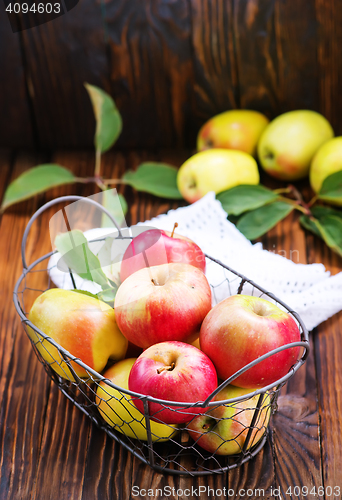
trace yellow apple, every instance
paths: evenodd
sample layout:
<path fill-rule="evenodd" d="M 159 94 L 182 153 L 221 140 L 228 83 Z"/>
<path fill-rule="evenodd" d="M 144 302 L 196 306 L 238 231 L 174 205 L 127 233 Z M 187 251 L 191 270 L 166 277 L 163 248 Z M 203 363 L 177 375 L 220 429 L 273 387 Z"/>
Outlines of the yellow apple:
<path fill-rule="evenodd" d="M 197 141 L 197 147 L 198 151 L 214 148 L 222 148 L 240 150 L 255 156 L 256 152 L 256 147 L 260 136 L 266 126 L 269 122 L 268 118 L 260 112 L 246 109 L 234 109 L 218 114 L 207 121 L 201 128 L 198 134 Z"/>
<path fill-rule="evenodd" d="M 242 151 L 223 149 L 218 148 L 200 152 L 194 155 L 184 162 L 180 168 L 177 175 L 177 182 L 178 188 L 184 199 L 191 203 L 195 202 L 211 191 L 218 193 L 242 184 L 259 184 L 259 175 L 257 163 L 252 156 Z"/>
<path fill-rule="evenodd" d="M 317 151 L 311 163 L 309 176 L 312 189 L 317 193 L 320 191 L 322 184 L 326 177 L 332 174 L 342 170 L 342 136 L 338 136 L 324 143 Z M 342 202 L 340 203 L 335 202 L 335 204 L 342 204 Z"/>
<path fill-rule="evenodd" d="M 99 411 L 106 422 L 120 432 L 129 437 L 145 441 L 148 440 L 144 416 L 136 407 L 131 397 L 111 387 L 102 380 L 97 389 L 96 401 Z M 115 385 L 123 389 L 128 389 L 128 380 L 130 372 L 136 358 L 127 358 L 117 363 L 104 373 L 104 377 L 111 381 Z M 152 441 L 167 441 L 178 431 L 177 426 L 173 425 L 168 425 L 150 420 Z"/>
<path fill-rule="evenodd" d="M 126 353 L 128 342 L 117 326 L 113 308 L 107 304 L 95 298 L 73 291 L 58 289 L 50 289 L 41 294 L 35 301 L 29 313 L 29 319 L 35 326 L 74 356 L 78 358 L 91 368 L 98 372 L 104 369 L 109 359 L 118 360 L 123 359 Z M 29 327 L 28 332 L 44 360 L 62 377 L 73 381 L 74 377 L 67 364 L 63 360 L 56 347 Z M 79 377 L 88 377 L 86 370 L 74 362 L 70 362 L 74 370 Z"/>
<path fill-rule="evenodd" d="M 260 138 L 258 145 L 258 158 L 263 169 L 268 173 L 274 177 L 282 180 L 293 181 L 306 177 L 308 175 L 311 161 L 318 148 L 325 142 L 334 136 L 333 129 L 325 117 L 318 113 L 310 110 L 295 110 L 280 115 L 268 124 Z"/>
<path fill-rule="evenodd" d="M 209 452 L 221 455 L 230 455 L 239 453 L 242 451 L 257 405 L 259 398 L 259 394 L 250 398 L 233 403 L 229 403 L 212 408 L 205 413 L 194 418 L 187 426 L 187 430 L 196 443 Z M 261 439 L 264 434 L 269 422 L 271 412 L 270 403 L 270 395 L 267 393 L 263 400 L 260 412 L 253 428 L 252 434 L 248 443 L 247 449 L 254 445 Z M 213 401 L 220 401 L 238 398 L 254 391 L 250 389 L 244 389 L 229 385 L 217 394 Z"/>

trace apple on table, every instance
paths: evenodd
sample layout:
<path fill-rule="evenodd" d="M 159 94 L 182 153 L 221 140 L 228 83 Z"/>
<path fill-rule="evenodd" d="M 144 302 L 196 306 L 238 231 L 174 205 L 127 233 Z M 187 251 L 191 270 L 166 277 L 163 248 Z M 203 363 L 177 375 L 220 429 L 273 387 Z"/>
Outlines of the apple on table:
<path fill-rule="evenodd" d="M 339 171 L 342 171 L 342 136 L 338 136 L 324 143 L 317 151 L 311 163 L 309 175 L 310 180 L 310 184 L 315 193 L 319 192 L 326 177 Z M 330 201 L 331 204 L 342 205 L 342 202 Z"/>
<path fill-rule="evenodd" d="M 204 402 L 217 387 L 217 373 L 212 361 L 201 351 L 192 345 L 175 341 L 153 344 L 139 356 L 131 369 L 128 384 L 131 391 L 161 400 L 180 403 L 179 405 L 170 406 L 151 401 L 149 403 L 150 418 L 159 422 L 174 424 L 189 422 L 196 414 L 204 412 L 206 408 L 192 406 L 188 407 L 182 406 L 181 403 L 190 403 Z M 135 398 L 134 403 L 142 413 L 144 410 L 142 399 Z"/>
<path fill-rule="evenodd" d="M 155 229 L 149 229 L 134 237 L 124 253 L 121 265 L 120 277 L 122 283 L 129 276 L 135 272 L 143 268 L 170 263 L 181 263 L 193 265 L 205 272 L 206 264 L 205 255 L 197 244 L 187 237 L 175 233 L 175 229 L 178 225 L 176 222 L 172 233 L 165 230 Z"/>
<path fill-rule="evenodd" d="M 191 422 L 187 424 L 187 430 L 194 441 L 205 450 L 218 455 L 231 455 L 240 453 L 243 449 L 257 406 L 258 408 L 259 394 L 254 396 L 231 403 L 227 403 L 212 407 L 205 413 L 194 418 Z M 257 444 L 264 435 L 268 425 L 271 413 L 271 401 L 270 394 L 266 393 L 263 397 L 255 423 L 247 445 L 246 450 Z M 216 402 L 240 398 L 254 392 L 249 389 L 245 389 L 228 385 L 217 394 L 212 401 Z"/>
<path fill-rule="evenodd" d="M 239 185 L 246 184 L 258 184 L 260 179 L 257 162 L 252 156 L 242 151 L 218 148 L 216 149 L 210 149 L 197 153 L 184 162 L 180 168 L 177 175 L 177 185 L 180 192 L 184 199 L 191 203 L 195 202 L 211 191 L 218 193 Z"/>
<path fill-rule="evenodd" d="M 226 380 L 248 364 L 274 349 L 301 340 L 300 331 L 292 316 L 271 302 L 259 297 L 249 296 L 240 294 L 231 296 L 214 306 L 205 318 L 201 327 L 199 339 L 201 348 L 210 358 L 216 367 L 219 378 Z M 259 388 L 268 386 L 287 374 L 298 359 L 301 347 L 297 346 L 284 349 L 260 362 L 237 377 L 230 383 L 243 388 Z"/>
<path fill-rule="evenodd" d="M 233 109 L 221 113 L 209 119 L 201 128 L 198 134 L 197 141 L 197 150 L 202 151 L 213 148 L 233 149 L 243 151 L 255 157 L 257 144 L 261 134 L 270 120 L 262 113 L 254 110 L 242 109 Z"/>
<path fill-rule="evenodd" d="M 105 421 L 116 430 L 131 438 L 147 441 L 148 437 L 144 415 L 138 410 L 134 403 L 134 398 L 112 387 L 105 381 L 101 381 L 96 392 L 96 403 L 101 414 Z M 127 358 L 116 363 L 104 373 L 104 377 L 120 388 L 128 390 L 128 380 L 131 369 L 137 358 Z M 150 421 L 150 429 L 152 441 L 162 442 L 168 440 L 177 433 L 178 429 L 176 425 L 166 425 L 158 422 Z"/>
<path fill-rule="evenodd" d="M 204 318 L 211 308 L 211 289 L 206 277 L 200 269 L 188 264 L 181 264 L 171 263 L 141 269 L 130 276 L 120 285 L 116 295 L 114 305 L 116 320 L 119 327 L 124 336 L 134 345 L 145 348 L 162 341 L 175 340 L 189 342 L 196 339 L 199 329 Z"/>
<path fill-rule="evenodd" d="M 334 136 L 334 132 L 330 124 L 326 118 L 317 112 L 309 110 L 296 110 L 281 114 L 269 123 L 262 133 L 258 145 L 258 156 L 261 166 L 267 173 L 276 178 L 283 180 L 294 181 L 305 177 L 309 174 L 310 164 L 314 155 L 319 147 Z"/>

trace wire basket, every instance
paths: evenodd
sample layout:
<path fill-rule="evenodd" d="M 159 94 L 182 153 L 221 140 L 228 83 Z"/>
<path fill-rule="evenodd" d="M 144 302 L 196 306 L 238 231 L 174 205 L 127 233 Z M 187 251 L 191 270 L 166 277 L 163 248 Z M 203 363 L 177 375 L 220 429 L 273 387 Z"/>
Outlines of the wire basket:
<path fill-rule="evenodd" d="M 220 273 L 221 278 L 214 283 L 210 283 L 214 304 L 218 302 L 224 288 L 226 296 L 243 293 L 265 298 L 290 314 L 298 325 L 301 336 L 301 341 L 279 347 L 250 363 L 220 385 L 205 401 L 192 404 L 161 400 L 132 392 L 117 386 L 67 351 L 28 320 L 29 309 L 35 298 L 53 285 L 47 267 L 47 262 L 55 252 L 44 255 L 28 266 L 25 253 L 27 237 L 33 223 L 45 210 L 58 203 L 82 200 L 87 202 L 106 213 L 120 232 L 115 219 L 99 204 L 90 199 L 77 196 L 68 196 L 49 201 L 32 216 L 23 235 L 22 249 L 23 272 L 15 286 L 14 293 L 14 303 L 35 352 L 48 374 L 66 397 L 92 420 L 95 424 L 146 464 L 158 471 L 174 474 L 195 476 L 222 473 L 239 466 L 254 457 L 263 447 L 267 439 L 270 415 L 277 410 L 277 398 L 281 388 L 306 360 L 309 352 L 308 333 L 299 315 L 270 293 L 247 278 L 210 256 L 206 256 L 207 266 L 216 266 L 216 274 Z M 211 401 L 216 394 L 242 373 L 267 358 L 296 345 L 301 348 L 300 357 L 288 373 L 273 384 L 251 392 L 245 391 L 222 401 Z M 177 426 L 158 423 L 158 413 L 163 409 L 189 414 L 188 422 Z M 207 424 L 210 428 L 211 444 L 203 443 L 203 430 Z M 139 412 L 133 402 L 139 398 L 143 404 L 144 413 Z M 76 366 L 83 368 L 85 376 L 81 378 L 75 371 Z M 154 415 L 151 409 L 151 403 L 159 403 L 159 409 Z M 206 422 L 198 420 L 206 414 Z"/>

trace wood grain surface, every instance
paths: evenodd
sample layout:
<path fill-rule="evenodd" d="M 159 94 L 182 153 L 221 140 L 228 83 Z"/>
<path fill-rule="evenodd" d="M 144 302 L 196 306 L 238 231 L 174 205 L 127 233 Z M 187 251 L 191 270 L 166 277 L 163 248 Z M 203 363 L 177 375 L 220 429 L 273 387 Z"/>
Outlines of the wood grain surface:
<path fill-rule="evenodd" d="M 76 184 L 57 188 L 8 209 L 1 218 L 0 274 L 1 278 L 0 367 L 0 500 L 65 500 L 105 500 L 143 498 L 134 496 L 133 486 L 155 492 L 166 487 L 174 488 L 174 494 L 157 498 L 187 499 L 187 488 L 193 488 L 194 493 L 190 498 L 209 498 L 199 487 L 235 492 L 230 498 L 246 498 L 247 490 L 251 493 L 248 498 L 301 498 L 294 494 L 294 486 L 307 487 L 310 493 L 304 498 L 340 498 L 333 495 L 318 496 L 319 486 L 342 487 L 342 452 L 340 444 L 340 425 L 342 370 L 339 355 L 341 349 L 342 315 L 338 314 L 318 327 L 311 335 L 312 350 L 307 362 L 285 386 L 279 399 L 278 411 L 272 418 L 270 435 L 262 451 L 252 460 L 240 467 L 225 474 L 197 478 L 172 476 L 155 472 L 98 428 L 59 391 L 57 387 L 48 377 L 33 351 L 12 303 L 13 287 L 22 270 L 20 247 L 22 235 L 30 216 L 46 201 L 58 196 L 69 194 L 92 195 L 95 186 Z M 292 214 L 262 239 L 265 248 L 301 263 L 323 262 L 332 273 L 341 271 L 341 260 L 313 237 L 300 229 L 296 215 Z M 78 175 L 91 175 L 94 163 L 93 153 L 57 151 L 50 156 L 4 151 L 0 155 L 1 196 L 11 178 L 40 161 L 55 161 L 69 167 Z M 105 154 L 103 167 L 107 175 L 120 175 L 129 168 L 134 168 L 144 159 L 159 159 L 180 165 L 190 152 L 173 150 L 155 153 L 131 151 Z M 132 188 L 120 186 L 129 204 L 128 224 L 132 224 L 179 206 L 179 203 L 136 192 Z M 55 211 L 52 207 L 34 224 L 28 241 L 27 258 L 29 262 L 50 250 L 48 222 Z M 39 277 L 33 276 L 32 289 Z M 287 492 L 292 488 L 292 496 Z"/>
<path fill-rule="evenodd" d="M 44 148 L 92 146 L 94 129 L 92 110 L 83 85 L 85 81 L 101 87 L 114 97 L 123 117 L 124 129 L 118 143 L 120 147 L 144 148 L 161 147 L 194 147 L 198 129 L 208 118 L 224 110 L 241 107 L 260 110 L 272 118 L 285 111 L 306 108 L 321 111 L 331 123 L 337 135 L 341 134 L 342 97 L 340 93 L 342 44 L 342 17 L 339 0 L 298 0 L 294 2 L 278 0 L 154 0 L 149 2 L 117 0 L 81 0 L 74 9 L 48 23 L 13 34 L 4 9 L 4 3 L 0 3 L 0 83 L 2 91 L 0 95 L 0 146 L 38 145 Z"/>

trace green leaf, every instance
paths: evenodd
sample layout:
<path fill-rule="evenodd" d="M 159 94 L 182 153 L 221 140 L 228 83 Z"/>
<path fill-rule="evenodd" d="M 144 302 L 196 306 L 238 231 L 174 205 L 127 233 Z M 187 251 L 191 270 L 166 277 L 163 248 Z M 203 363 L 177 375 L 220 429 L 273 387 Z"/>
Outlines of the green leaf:
<path fill-rule="evenodd" d="M 334 251 L 342 257 L 342 218 L 332 215 L 328 215 L 323 217 L 318 221 L 316 223 L 319 230 L 326 244 Z"/>
<path fill-rule="evenodd" d="M 246 213 L 239 220 L 236 227 L 250 240 L 254 240 L 264 234 L 276 225 L 281 220 L 287 216 L 295 208 L 291 205 L 282 201 L 276 201 L 269 204 Z"/>
<path fill-rule="evenodd" d="M 122 130 L 122 119 L 113 99 L 106 92 L 95 86 L 85 83 L 86 88 L 90 97 L 92 104 L 96 121 L 96 128 L 94 142 L 96 150 L 102 153 L 105 152 L 111 148 L 119 136 Z"/>
<path fill-rule="evenodd" d="M 97 295 L 85 290 L 75 289 L 74 289 L 69 290 L 71 291 L 85 295 L 93 298 L 98 299 L 99 297 Z"/>
<path fill-rule="evenodd" d="M 306 229 L 310 231 L 317 236 L 321 238 L 322 238 L 319 228 L 316 223 L 317 223 L 317 219 L 313 219 L 306 215 L 302 215 L 299 219 L 300 224 Z"/>
<path fill-rule="evenodd" d="M 326 201 L 335 202 L 342 202 L 342 170 L 334 173 L 326 177 L 318 194 L 318 198 Z"/>
<path fill-rule="evenodd" d="M 261 185 L 240 185 L 219 193 L 216 197 L 221 203 L 224 210 L 230 215 L 239 215 L 247 211 L 253 210 L 274 201 L 278 198 L 277 194 Z"/>
<path fill-rule="evenodd" d="M 127 212 L 128 208 L 126 200 L 122 194 L 117 194 L 115 190 L 109 189 L 102 192 L 102 204 L 111 214 L 117 222 L 120 227 L 125 220 L 125 216 Z M 114 224 L 106 214 L 102 213 L 101 223 L 101 227 L 115 227 Z"/>
<path fill-rule="evenodd" d="M 74 272 L 84 279 L 92 281 L 100 285 L 102 289 L 106 289 L 109 287 L 107 278 L 103 272 L 98 258 L 89 248 L 87 239 L 86 239 L 81 230 L 73 230 L 56 236 L 55 243 L 57 250 L 62 254 L 62 263 L 59 263 L 59 267 L 64 264 L 63 268 L 66 272 L 68 267 Z"/>
<path fill-rule="evenodd" d="M 144 191 L 160 197 L 176 199 L 182 199 L 182 196 L 179 191 L 177 185 L 177 174 L 178 170 L 174 167 L 170 165 L 156 162 L 147 162 L 141 164 L 136 171 L 127 171 L 122 178 L 125 182 L 127 184 L 139 191 Z"/>
<path fill-rule="evenodd" d="M 29 169 L 22 174 L 9 185 L 5 193 L 1 207 L 1 210 L 4 210 L 11 205 L 29 198 L 37 194 L 44 192 L 49 189 L 58 186 L 75 182 L 76 178 L 72 172 L 61 166 L 54 164 L 45 164 Z"/>
<path fill-rule="evenodd" d="M 342 210 L 335 209 L 331 207 L 317 205 L 313 207 L 312 206 L 311 211 L 313 216 L 318 219 L 327 215 L 334 215 L 338 217 L 342 218 Z"/>

